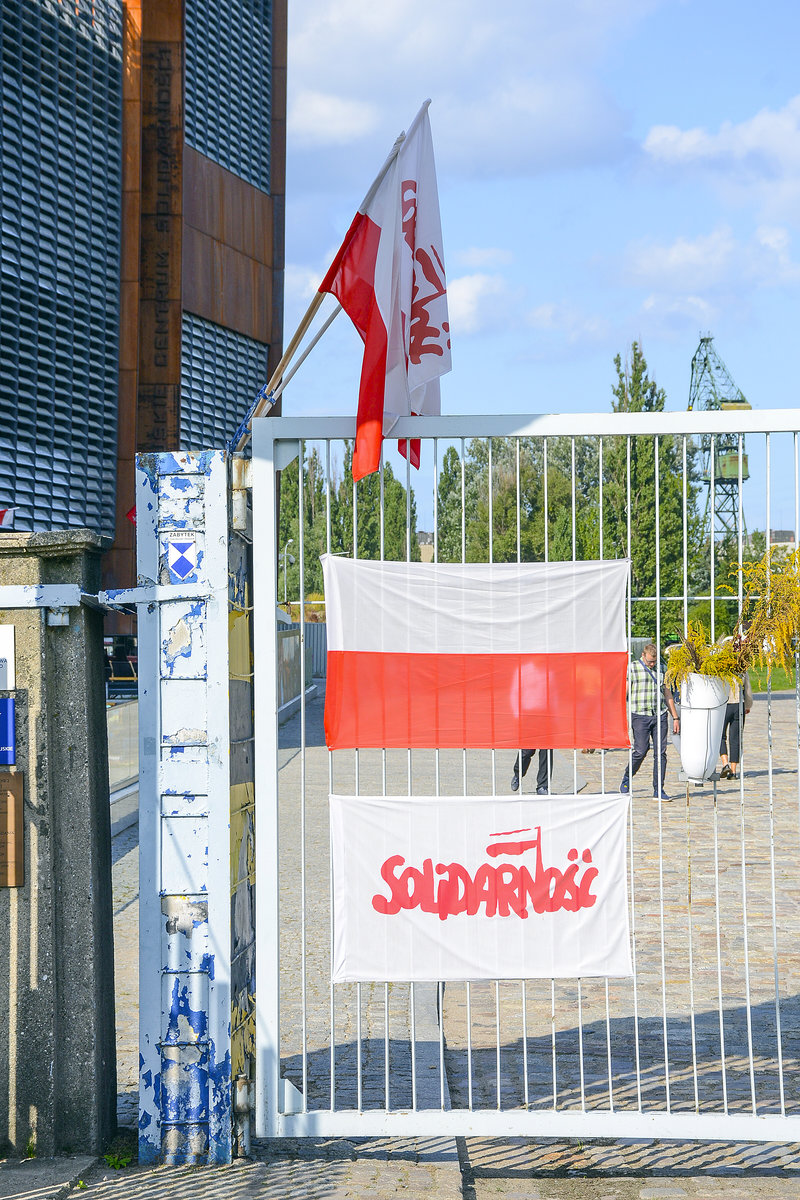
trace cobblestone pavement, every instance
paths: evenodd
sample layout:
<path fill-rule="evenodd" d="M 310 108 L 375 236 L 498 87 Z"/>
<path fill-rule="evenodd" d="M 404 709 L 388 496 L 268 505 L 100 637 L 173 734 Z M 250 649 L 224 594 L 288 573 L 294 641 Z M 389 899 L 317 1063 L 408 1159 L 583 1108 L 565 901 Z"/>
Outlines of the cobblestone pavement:
<path fill-rule="evenodd" d="M 471 985 L 469 1054 L 466 985 L 448 985 L 444 992 L 445 1078 L 440 1073 L 436 989 L 415 988 L 414 1025 L 423 1047 L 412 1066 L 409 986 L 343 985 L 331 997 L 327 798 L 328 790 L 404 793 L 507 793 L 512 763 L 510 753 L 338 752 L 330 761 L 323 744 L 321 697 L 306 706 L 306 754 L 301 754 L 299 714 L 281 730 L 282 1070 L 316 1107 L 347 1106 L 384 1107 L 387 1085 L 391 1108 L 410 1105 L 415 1082 L 419 1107 L 463 1106 L 472 1080 L 473 1104 L 498 1105 L 515 1108 L 527 1102 L 532 1109 L 552 1107 L 554 1085 L 559 1108 L 580 1107 L 637 1107 L 636 1027 L 643 1108 L 661 1108 L 668 1088 L 673 1111 L 700 1105 L 721 1110 L 723 1078 L 729 1110 L 751 1109 L 754 1092 L 760 1112 L 778 1112 L 778 1021 L 786 1112 L 800 1112 L 798 966 L 794 942 L 800 886 L 794 866 L 798 843 L 797 733 L 794 697 L 776 696 L 772 705 L 773 775 L 769 789 L 766 702 L 759 698 L 745 728 L 745 786 L 726 783 L 688 791 L 677 779 L 677 756 L 671 748 L 667 787 L 674 802 L 658 806 L 648 792 L 649 763 L 634 780 L 630 844 L 635 868 L 636 990 L 631 981 L 536 982 Z M 743 1195 L 780 1196 L 800 1195 L 798 1146 L 476 1138 L 453 1140 L 397 1139 L 325 1139 L 255 1144 L 258 1161 L 224 1169 L 92 1168 L 85 1180 L 97 1195 L 230 1196 L 389 1196 L 401 1191 L 447 1197 L 647 1197 Z M 135 826 L 116 837 L 114 872 L 120 1122 L 136 1123 L 138 867 Z M 626 756 L 600 753 L 573 759 L 592 790 L 618 785 Z M 568 779 L 573 758 L 564 756 L 557 769 Z M 303 872 L 300 833 L 307 840 Z M 331 1013 L 336 1034 L 331 1057 Z M 753 1020 L 746 1020 L 748 989 Z"/>

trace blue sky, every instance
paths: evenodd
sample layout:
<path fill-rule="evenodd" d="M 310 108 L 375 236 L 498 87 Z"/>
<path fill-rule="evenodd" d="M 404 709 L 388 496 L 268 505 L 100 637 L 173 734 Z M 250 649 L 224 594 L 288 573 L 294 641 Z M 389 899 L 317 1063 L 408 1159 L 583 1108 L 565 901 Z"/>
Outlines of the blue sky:
<path fill-rule="evenodd" d="M 687 407 L 691 361 L 701 331 L 713 333 L 716 349 L 754 408 L 797 406 L 796 326 L 800 293 L 800 98 L 800 4 L 778 0 L 760 9 L 739 0 L 514 0 L 492 6 L 473 0 L 437 0 L 413 13 L 403 0 L 306 0 L 290 5 L 285 329 L 288 340 L 387 151 L 427 96 L 436 152 L 452 331 L 453 371 L 441 381 L 443 413 L 608 411 L 615 358 L 638 339 L 671 410 Z M 360 341 L 342 314 L 287 389 L 283 410 L 298 415 L 354 412 L 360 366 Z M 773 525 L 794 525 L 794 502 L 790 493 L 773 487 Z M 765 505 L 756 480 L 745 492 L 749 526 L 757 525 Z"/>

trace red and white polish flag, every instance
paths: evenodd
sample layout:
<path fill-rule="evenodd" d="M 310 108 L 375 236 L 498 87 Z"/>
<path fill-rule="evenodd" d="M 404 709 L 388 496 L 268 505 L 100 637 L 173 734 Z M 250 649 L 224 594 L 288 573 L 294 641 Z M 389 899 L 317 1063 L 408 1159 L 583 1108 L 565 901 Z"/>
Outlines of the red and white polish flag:
<path fill-rule="evenodd" d="M 389 168 L 364 201 L 318 291 L 335 294 L 364 341 L 364 356 L 360 381 L 356 440 L 352 468 L 356 480 L 379 469 L 382 440 L 400 416 L 438 414 L 440 410 L 439 377 L 451 368 L 449 324 L 439 202 L 427 103 L 416 117 Z M 410 448 L 410 461 L 419 466 L 419 443 L 415 441 Z"/>
<path fill-rule="evenodd" d="M 629 976 L 632 972 L 628 910 L 626 859 L 627 797 L 620 794 L 521 798 L 459 796 L 417 797 L 330 796 L 334 916 L 333 981 L 451 980 L 607 976 Z"/>
<path fill-rule="evenodd" d="M 13 528 L 14 524 L 14 518 L 16 511 L 16 507 L 0 507 L 0 528 Z"/>
<path fill-rule="evenodd" d="M 328 648 L 325 717 L 326 743 L 330 749 L 353 747 L 621 748 L 629 746 L 626 706 L 627 644 L 625 628 L 625 601 L 629 567 L 628 560 L 517 564 L 432 564 L 355 560 L 325 554 L 322 559 L 325 588 Z"/>

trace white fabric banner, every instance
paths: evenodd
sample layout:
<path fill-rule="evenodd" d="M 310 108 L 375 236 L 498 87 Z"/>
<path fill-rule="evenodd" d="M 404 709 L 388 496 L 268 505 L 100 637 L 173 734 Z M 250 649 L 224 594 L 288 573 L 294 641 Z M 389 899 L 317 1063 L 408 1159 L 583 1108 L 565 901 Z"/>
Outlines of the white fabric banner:
<path fill-rule="evenodd" d="M 333 981 L 426 981 L 631 975 L 626 862 L 627 797 L 616 794 L 522 798 L 330 796 L 334 913 Z"/>

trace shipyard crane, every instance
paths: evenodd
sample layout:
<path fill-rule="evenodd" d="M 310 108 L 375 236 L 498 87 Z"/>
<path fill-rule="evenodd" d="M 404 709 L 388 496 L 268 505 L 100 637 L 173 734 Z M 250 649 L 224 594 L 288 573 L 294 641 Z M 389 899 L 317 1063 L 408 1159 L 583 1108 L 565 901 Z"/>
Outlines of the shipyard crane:
<path fill-rule="evenodd" d="M 703 435 L 700 439 L 700 447 L 703 455 L 702 480 L 707 489 L 704 520 L 705 527 L 716 540 L 728 534 L 739 535 L 739 515 L 741 510 L 742 536 L 746 536 L 744 512 L 740 505 L 740 483 L 749 478 L 744 434 L 721 432 L 713 435 Z M 688 409 L 714 410 L 738 413 L 752 409 L 714 348 L 712 335 L 701 335 L 699 346 L 692 359 L 690 390 Z M 713 496 L 713 530 L 711 525 Z"/>

